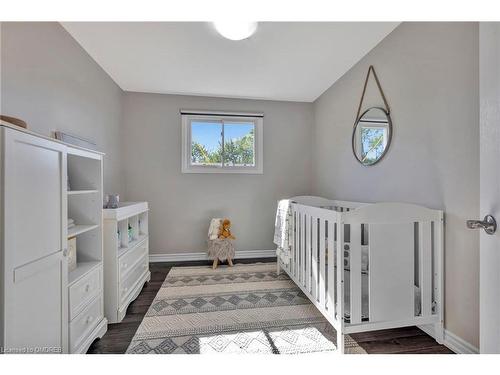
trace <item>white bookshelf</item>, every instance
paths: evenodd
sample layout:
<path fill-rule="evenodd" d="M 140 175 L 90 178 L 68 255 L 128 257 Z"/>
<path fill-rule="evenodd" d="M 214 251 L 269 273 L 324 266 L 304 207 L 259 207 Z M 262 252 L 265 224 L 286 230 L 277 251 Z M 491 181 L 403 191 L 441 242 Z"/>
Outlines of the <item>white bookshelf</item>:
<path fill-rule="evenodd" d="M 122 202 L 117 209 L 103 209 L 104 225 L 104 291 L 105 301 L 104 305 L 106 317 L 110 323 L 120 322 L 125 316 L 127 308 L 140 292 L 145 282 L 150 281 L 149 257 L 148 202 Z"/>
<path fill-rule="evenodd" d="M 64 143 L 0 121 L 0 156 L 4 173 L 0 173 L 0 177 L 5 193 L 0 203 L 0 216 L 10 218 L 5 222 L 0 222 L 0 242 L 5 245 L 0 262 L 0 309 L 0 348 L 31 349 L 36 353 L 41 348 L 48 348 L 65 353 L 84 353 L 95 339 L 105 334 L 108 325 L 103 313 L 102 184 L 102 164 L 103 154 Z M 69 272 L 68 261 L 68 238 L 76 237 L 78 268 Z M 76 225 L 69 229 L 67 225 L 68 216 L 74 219 Z"/>
<path fill-rule="evenodd" d="M 76 148 L 68 147 L 67 156 L 67 173 L 68 179 L 67 202 L 67 213 L 68 219 L 74 219 L 74 226 L 67 229 L 67 239 L 76 238 L 76 255 L 77 261 L 75 270 L 68 270 L 68 300 L 69 348 L 71 353 L 85 353 L 92 342 L 103 335 L 107 328 L 107 321 L 104 317 L 103 256 L 103 234 L 102 205 L 103 198 L 102 167 L 102 154 Z"/>

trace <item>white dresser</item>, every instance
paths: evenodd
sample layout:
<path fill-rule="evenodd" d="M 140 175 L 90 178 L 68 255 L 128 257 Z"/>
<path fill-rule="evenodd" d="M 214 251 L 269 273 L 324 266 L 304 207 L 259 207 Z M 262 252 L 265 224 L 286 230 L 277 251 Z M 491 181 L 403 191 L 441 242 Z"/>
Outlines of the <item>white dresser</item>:
<path fill-rule="evenodd" d="M 102 164 L 103 154 L 65 144 L 4 123 L 0 123 L 1 182 L 3 193 L 0 198 L 0 348 L 7 353 L 49 353 L 53 352 L 74 353 L 86 352 L 92 341 L 104 334 L 107 329 L 107 321 L 104 317 L 103 305 L 102 194 Z M 68 238 L 75 238 L 77 264 L 70 272 L 68 265 Z M 68 229 L 68 217 L 74 220 L 75 225 Z"/>
<path fill-rule="evenodd" d="M 122 202 L 117 209 L 104 209 L 104 306 L 105 314 L 110 323 L 117 323 L 124 319 L 129 304 L 137 298 L 145 282 L 149 281 L 151 276 L 149 269 L 148 202 Z"/>

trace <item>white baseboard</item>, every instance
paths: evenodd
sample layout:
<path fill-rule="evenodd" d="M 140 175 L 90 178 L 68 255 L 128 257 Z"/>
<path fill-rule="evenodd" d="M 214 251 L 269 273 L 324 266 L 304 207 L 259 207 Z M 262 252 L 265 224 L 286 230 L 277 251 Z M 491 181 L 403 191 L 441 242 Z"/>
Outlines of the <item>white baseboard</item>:
<path fill-rule="evenodd" d="M 194 252 L 192 253 L 183 253 L 161 254 L 150 254 L 149 257 L 150 262 L 172 262 L 193 261 L 208 260 L 207 252 Z M 235 259 L 261 258 L 265 258 L 276 257 L 276 250 L 243 250 L 235 252 Z"/>
<path fill-rule="evenodd" d="M 454 352 L 458 354 L 479 354 L 479 349 L 456 335 L 449 331 L 445 329 L 444 332 L 444 340 L 443 345 L 444 345 Z M 431 325 L 427 325 L 425 326 L 419 326 L 419 328 L 429 335 L 434 338 L 434 327 Z"/>

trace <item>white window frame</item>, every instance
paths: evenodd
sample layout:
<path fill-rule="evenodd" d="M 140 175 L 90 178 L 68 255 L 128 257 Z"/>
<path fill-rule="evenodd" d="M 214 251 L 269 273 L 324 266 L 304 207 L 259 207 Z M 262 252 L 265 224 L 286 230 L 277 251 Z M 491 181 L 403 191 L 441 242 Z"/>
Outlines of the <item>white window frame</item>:
<path fill-rule="evenodd" d="M 181 110 L 182 128 L 182 165 L 181 167 L 182 173 L 210 173 L 263 174 L 263 114 L 259 113 L 220 112 L 185 110 Z M 252 166 L 225 166 L 223 162 L 221 166 L 207 165 L 191 165 L 191 121 L 202 120 L 222 123 L 226 122 L 236 123 L 240 122 L 253 123 L 255 131 L 254 140 L 254 152 L 255 164 Z"/>

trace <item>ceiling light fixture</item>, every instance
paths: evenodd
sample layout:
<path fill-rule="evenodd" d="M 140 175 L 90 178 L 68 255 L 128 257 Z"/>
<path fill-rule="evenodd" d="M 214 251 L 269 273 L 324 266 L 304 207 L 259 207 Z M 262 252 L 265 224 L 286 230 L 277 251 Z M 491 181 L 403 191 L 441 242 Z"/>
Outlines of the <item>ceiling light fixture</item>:
<path fill-rule="evenodd" d="M 217 31 L 224 37 L 231 40 L 242 40 L 248 38 L 253 35 L 257 28 L 257 22 L 249 22 L 227 21 L 222 21 L 220 22 L 214 22 L 214 26 Z"/>

